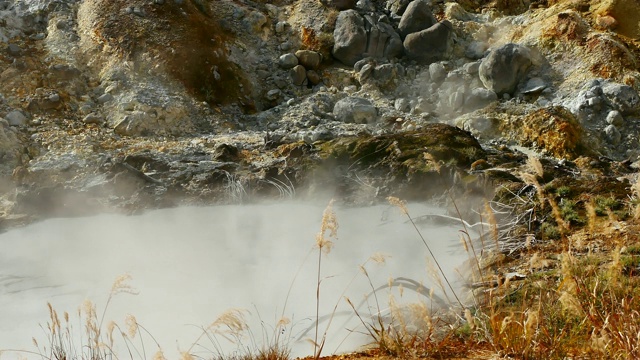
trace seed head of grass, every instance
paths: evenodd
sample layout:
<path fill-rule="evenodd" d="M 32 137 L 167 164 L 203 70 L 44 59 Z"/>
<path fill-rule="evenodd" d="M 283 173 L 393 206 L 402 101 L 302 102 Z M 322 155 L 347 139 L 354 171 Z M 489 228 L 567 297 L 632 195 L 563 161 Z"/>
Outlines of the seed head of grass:
<path fill-rule="evenodd" d="M 154 355 L 152 359 L 155 360 L 167 360 L 164 355 L 163 351 L 162 350 L 158 350 Z"/>
<path fill-rule="evenodd" d="M 124 274 L 117 277 L 112 285 L 111 292 L 111 296 L 121 293 L 138 294 L 138 291 L 129 284 L 132 279 L 131 274 Z"/>
<path fill-rule="evenodd" d="M 333 244 L 332 239 L 336 240 L 337 236 L 338 224 L 336 215 L 333 209 L 334 200 L 331 200 L 328 205 L 325 209 L 323 213 L 322 221 L 320 230 L 316 236 L 316 244 L 320 250 L 327 254 L 331 251 Z"/>
<path fill-rule="evenodd" d="M 133 315 L 129 314 L 125 317 L 125 323 L 127 327 L 127 334 L 131 340 L 132 339 L 135 338 L 135 337 L 138 332 L 138 324 L 136 319 Z"/>
<path fill-rule="evenodd" d="M 393 206 L 396 206 L 404 215 L 408 215 L 408 209 L 406 205 L 406 202 L 396 197 L 388 196 L 390 197 L 387 197 L 388 202 Z"/>

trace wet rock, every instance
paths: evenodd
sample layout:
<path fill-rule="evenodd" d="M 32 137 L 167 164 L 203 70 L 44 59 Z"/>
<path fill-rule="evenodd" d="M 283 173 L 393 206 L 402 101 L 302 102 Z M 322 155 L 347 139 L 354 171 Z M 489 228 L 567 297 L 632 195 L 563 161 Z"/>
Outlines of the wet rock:
<path fill-rule="evenodd" d="M 494 50 L 482 61 L 479 71 L 480 78 L 486 88 L 491 90 L 500 95 L 513 93 L 518 85 L 525 77 L 529 68 L 532 64 L 530 50 L 524 46 L 512 43 L 509 43 Z"/>
<path fill-rule="evenodd" d="M 306 50 L 298 50 L 295 54 L 298 60 L 299 64 L 310 70 L 316 70 L 319 66 L 322 60 L 322 55 L 316 51 Z"/>
<path fill-rule="evenodd" d="M 10 126 L 26 126 L 28 122 L 28 118 L 19 110 L 14 110 L 6 114 L 5 118 Z"/>
<path fill-rule="evenodd" d="M 305 80 L 306 80 L 306 69 L 301 65 L 297 65 L 290 70 L 290 74 L 292 81 L 293 85 L 299 86 L 303 85 Z"/>
<path fill-rule="evenodd" d="M 347 123 L 357 123 L 361 124 L 366 123 L 374 123 L 377 119 L 377 111 L 372 102 L 366 99 L 357 97 L 347 97 L 337 102 L 334 107 L 333 112 L 336 120 Z"/>
<path fill-rule="evenodd" d="M 335 58 L 346 65 L 353 66 L 359 60 L 363 58 L 362 54 L 366 51 L 367 43 L 367 34 L 364 25 L 364 19 L 354 10 L 341 11 L 338 16 L 334 33 L 334 45 L 332 53 Z"/>
<path fill-rule="evenodd" d="M 640 111 L 640 97 L 636 91 L 630 86 L 617 83 L 608 83 L 602 87 L 603 93 L 615 108 L 620 111 L 621 114 L 626 115 L 633 114 Z"/>
<path fill-rule="evenodd" d="M 286 69 L 290 69 L 298 65 L 299 61 L 297 57 L 293 53 L 289 53 L 287 54 L 281 55 L 278 60 L 278 63 L 281 68 Z"/>
<path fill-rule="evenodd" d="M 422 31 L 429 28 L 438 22 L 433 15 L 431 8 L 426 0 L 415 0 L 409 4 L 403 14 L 398 26 L 398 30 L 401 37 L 404 38 L 410 34 Z"/>
<path fill-rule="evenodd" d="M 452 25 L 447 19 L 434 25 L 427 29 L 414 33 L 409 34 L 405 39 L 403 45 L 404 45 L 405 53 L 409 59 L 415 60 L 424 64 L 429 64 L 443 59 L 449 50 L 449 44 L 452 31 Z"/>

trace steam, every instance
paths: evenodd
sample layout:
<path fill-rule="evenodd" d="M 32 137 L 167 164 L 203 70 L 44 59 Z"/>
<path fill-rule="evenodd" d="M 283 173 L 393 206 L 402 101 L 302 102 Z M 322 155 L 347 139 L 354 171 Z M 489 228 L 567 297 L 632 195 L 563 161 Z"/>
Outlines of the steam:
<path fill-rule="evenodd" d="M 273 204 L 170 209 L 149 212 L 139 216 L 102 215 L 84 218 L 50 220 L 0 235 L 0 349 L 17 348 L 32 350 L 31 337 L 45 339 L 37 324 L 46 322 L 48 316 L 46 303 L 50 301 L 55 309 L 73 314 L 84 299 L 92 299 L 99 312 L 104 305 L 113 279 L 124 273 L 130 273 L 139 295 L 120 294 L 112 300 L 105 319 L 123 323 L 126 314 L 132 314 L 159 341 L 168 358 L 189 347 L 202 331 L 196 326 L 206 326 L 228 308 L 249 309 L 252 331 L 261 332 L 260 319 L 274 327 L 282 314 L 291 319 L 294 334 L 301 334 L 314 322 L 315 268 L 305 258 L 313 249 L 325 204 Z M 370 290 L 366 279 L 359 272 L 359 266 L 376 253 L 387 255 L 385 265 L 367 264 L 367 272 L 376 287 L 386 285 L 390 276 L 408 278 L 429 288 L 433 282 L 427 273 L 426 254 L 423 245 L 397 209 L 387 206 L 362 208 L 337 208 L 337 219 L 340 226 L 334 248 L 323 264 L 327 277 L 322 281 L 323 303 L 321 315 L 330 314 L 336 302 L 338 316 L 328 333 L 326 352 L 352 351 L 368 340 L 348 332 L 344 327 L 357 328 L 353 313 L 340 295 L 348 296 L 357 304 Z M 449 279 L 460 279 L 455 269 L 468 258 L 458 240 L 459 226 L 431 223 L 419 224 Z M 445 213 L 442 209 L 410 203 L 410 212 L 416 216 Z M 294 356 L 311 354 L 312 347 L 305 341 L 293 342 Z M 395 295 L 400 302 L 424 301 L 424 296 L 405 290 L 404 296 Z M 284 310 L 285 296 L 299 268 L 300 270 Z M 359 310 L 367 314 L 372 310 L 365 307 Z M 462 281 L 456 281 L 454 287 L 460 288 Z M 344 290 L 355 275 L 357 279 Z M 346 338 L 341 348 L 337 346 Z"/>

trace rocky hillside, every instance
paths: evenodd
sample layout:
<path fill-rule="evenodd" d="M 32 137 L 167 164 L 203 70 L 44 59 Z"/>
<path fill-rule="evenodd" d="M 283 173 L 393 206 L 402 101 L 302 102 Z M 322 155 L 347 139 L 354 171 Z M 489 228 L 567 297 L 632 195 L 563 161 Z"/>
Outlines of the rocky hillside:
<path fill-rule="evenodd" d="M 432 0 L 276 0 L 3 0 L 0 9 L 0 228 L 48 216 L 67 216 L 97 211 L 132 211 L 154 207 L 246 201 L 267 198 L 333 196 L 347 203 L 371 203 L 391 195 L 419 200 L 442 195 L 447 188 L 456 199 L 493 198 L 503 203 L 545 192 L 562 204 L 572 200 L 578 214 L 586 212 L 585 205 L 598 197 L 624 199 L 633 197 L 630 188 L 638 172 L 640 103 L 640 6 L 636 0 L 464 0 L 447 2 Z M 528 234 L 545 238 L 542 225 L 550 210 L 541 211 L 539 219 L 528 225 Z"/>

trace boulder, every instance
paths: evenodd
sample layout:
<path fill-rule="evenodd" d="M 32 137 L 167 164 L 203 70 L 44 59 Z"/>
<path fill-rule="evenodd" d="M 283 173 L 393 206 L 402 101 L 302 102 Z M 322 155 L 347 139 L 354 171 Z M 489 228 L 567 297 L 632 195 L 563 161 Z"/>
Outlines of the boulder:
<path fill-rule="evenodd" d="M 297 58 L 299 63 L 307 69 L 312 70 L 316 70 L 319 66 L 322 60 L 322 55 L 316 51 L 306 50 L 299 50 L 294 54 Z"/>
<path fill-rule="evenodd" d="M 294 54 L 290 53 L 286 54 L 283 54 L 283 55 L 279 57 L 278 62 L 279 66 L 284 69 L 290 69 L 296 66 L 299 62 L 298 58 Z"/>
<path fill-rule="evenodd" d="M 431 8 L 426 0 L 415 0 L 408 5 L 401 18 L 398 28 L 400 35 L 404 38 L 409 34 L 418 32 L 429 28 L 434 25 L 437 21 L 433 15 Z"/>
<path fill-rule="evenodd" d="M 333 56 L 338 60 L 346 65 L 353 66 L 358 60 L 362 59 L 364 53 L 367 47 L 367 33 L 364 26 L 364 19 L 354 10 L 341 11 L 338 16 L 334 33 L 334 39 Z"/>
<path fill-rule="evenodd" d="M 409 34 L 403 42 L 405 53 L 409 59 L 415 60 L 423 64 L 429 64 L 443 59 L 449 49 L 450 38 L 452 31 L 452 25 L 449 21 L 445 20 L 434 25 L 424 30 L 414 33 Z"/>
<path fill-rule="evenodd" d="M 377 119 L 377 111 L 374 105 L 367 99 L 356 97 L 347 97 L 337 102 L 334 107 L 333 112 L 334 115 L 337 120 L 347 123 L 374 123 Z"/>
<path fill-rule="evenodd" d="M 333 56 L 338 60 L 346 65 L 352 66 L 360 60 L 367 57 L 391 59 L 400 56 L 403 50 L 402 40 L 391 25 L 384 22 L 380 22 L 370 15 L 361 16 L 355 10 L 349 10 L 341 12 L 336 23 L 336 29 L 334 32 L 334 41 Z"/>
<path fill-rule="evenodd" d="M 528 70 L 532 64 L 530 51 L 527 47 L 517 44 L 509 43 L 492 51 L 482 62 L 479 69 L 479 75 L 482 82 L 486 88 L 493 91 L 499 95 L 506 94 L 513 94 L 519 84 L 525 77 Z"/>

